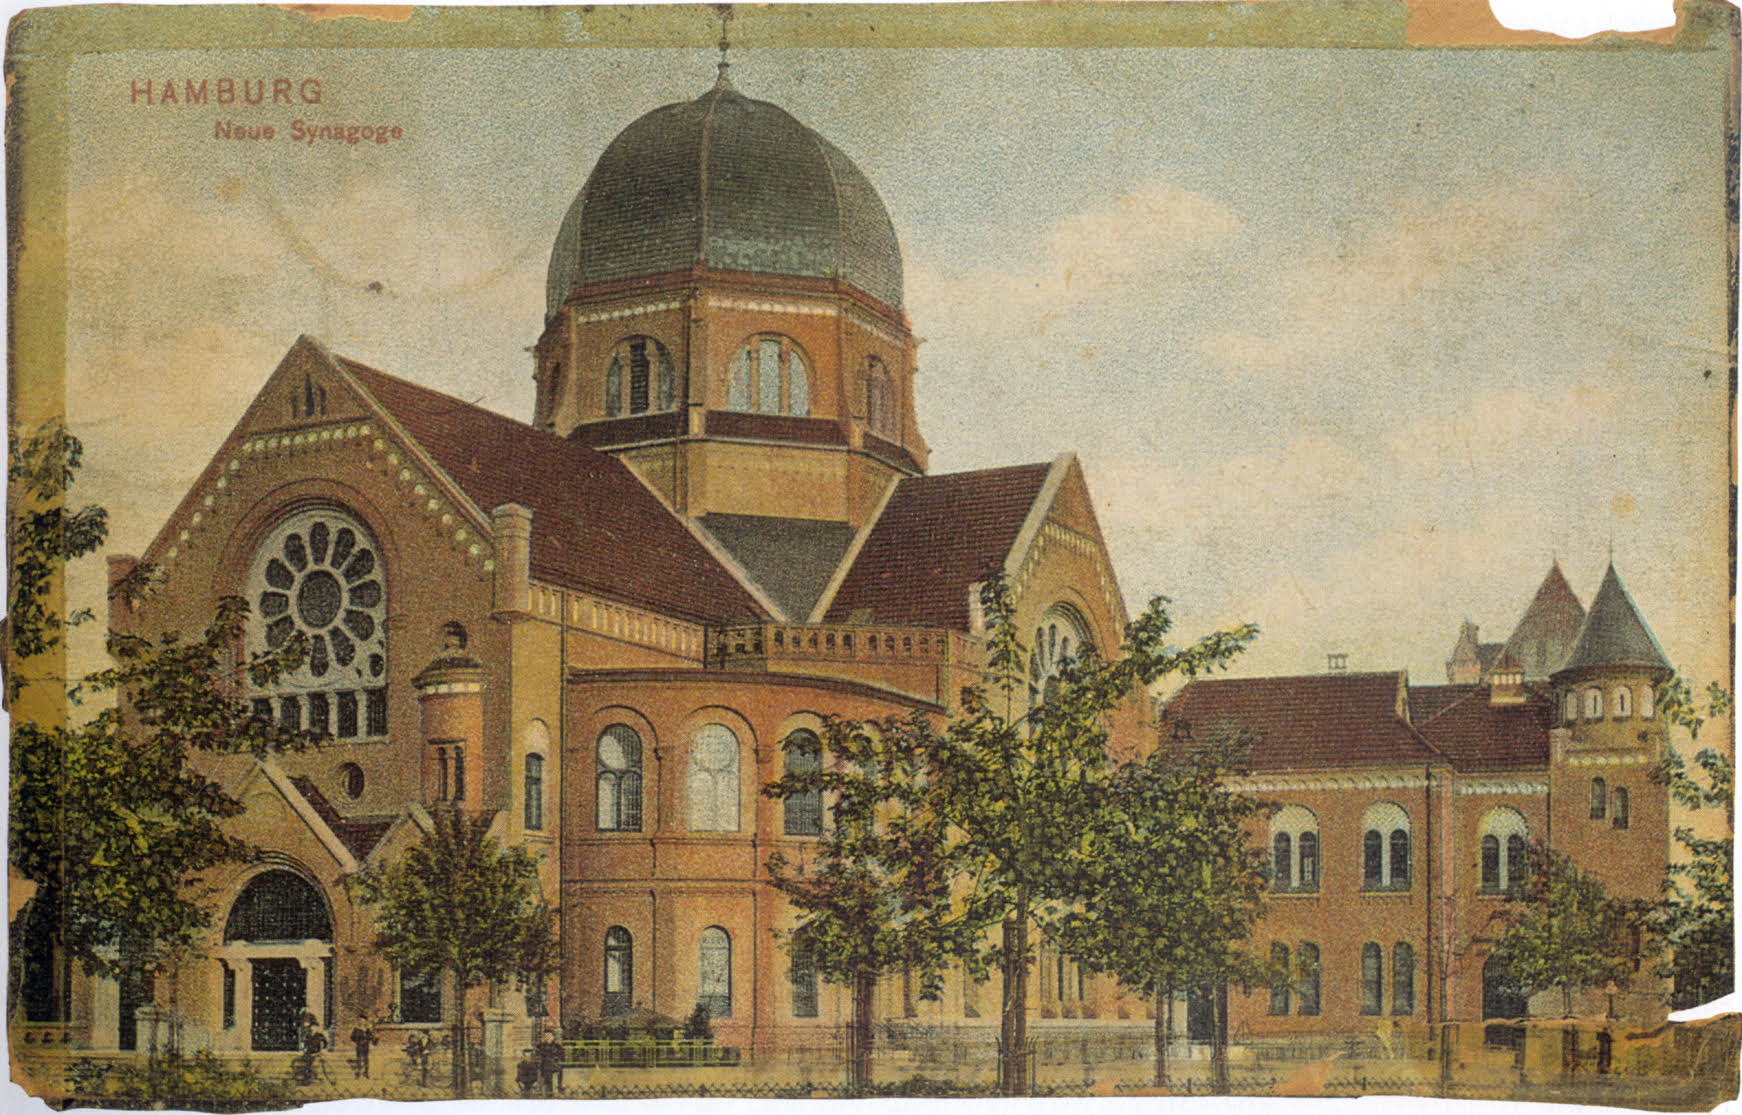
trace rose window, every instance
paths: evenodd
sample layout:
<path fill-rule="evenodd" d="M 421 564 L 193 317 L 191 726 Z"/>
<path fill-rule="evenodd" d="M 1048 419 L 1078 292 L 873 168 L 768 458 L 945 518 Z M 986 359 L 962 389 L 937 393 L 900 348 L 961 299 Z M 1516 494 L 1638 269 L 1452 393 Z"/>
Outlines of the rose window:
<path fill-rule="evenodd" d="M 346 736 L 384 733 L 386 661 L 383 571 L 374 540 L 363 526 L 345 513 L 327 509 L 301 512 L 274 528 L 257 554 L 246 591 L 256 614 L 248 642 L 251 652 L 278 651 L 299 634 L 307 640 L 307 654 L 299 668 L 286 674 L 272 689 L 281 694 L 304 694 L 303 699 L 280 697 L 275 714 L 289 725 Z M 360 700 L 366 709 L 365 724 L 359 733 L 356 712 Z"/>

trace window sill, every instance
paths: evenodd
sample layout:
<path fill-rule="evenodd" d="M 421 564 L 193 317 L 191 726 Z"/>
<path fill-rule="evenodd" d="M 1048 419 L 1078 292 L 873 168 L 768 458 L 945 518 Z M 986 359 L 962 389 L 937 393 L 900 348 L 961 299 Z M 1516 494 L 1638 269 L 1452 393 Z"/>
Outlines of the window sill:
<path fill-rule="evenodd" d="M 1414 889 L 1410 886 L 1381 886 L 1377 887 L 1365 887 L 1359 892 L 1365 896 L 1386 896 L 1409 895 Z"/>
<path fill-rule="evenodd" d="M 1318 897 L 1321 893 L 1318 888 L 1307 889 L 1303 888 L 1290 888 L 1288 889 L 1273 889 L 1268 893 L 1274 897 Z"/>

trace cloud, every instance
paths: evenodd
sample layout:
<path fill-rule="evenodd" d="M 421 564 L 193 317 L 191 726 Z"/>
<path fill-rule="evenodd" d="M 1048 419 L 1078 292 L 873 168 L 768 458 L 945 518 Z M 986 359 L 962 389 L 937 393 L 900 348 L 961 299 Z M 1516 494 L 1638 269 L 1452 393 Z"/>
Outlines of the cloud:
<path fill-rule="evenodd" d="M 1160 300 L 1178 297 L 1177 273 L 1196 258 L 1216 253 L 1241 233 L 1242 223 L 1234 213 L 1210 197 L 1152 181 L 1099 206 L 1079 211 L 1056 222 L 1037 239 L 1030 261 L 1014 267 L 979 265 L 960 270 L 919 261 L 908 270 L 908 300 L 919 320 L 954 323 L 983 334 L 1005 336 L 1044 332 L 1047 323 L 1069 314 L 1086 303 L 1113 297 Z"/>
<path fill-rule="evenodd" d="M 1405 202 L 1383 220 L 1334 238 L 1309 255 L 1279 249 L 1258 282 L 1266 303 L 1255 311 L 1258 320 L 1209 331 L 1199 341 L 1199 350 L 1221 369 L 1245 375 L 1302 375 L 1331 368 L 1341 375 L 1364 365 L 1383 370 L 1388 353 L 1430 337 L 1440 344 L 1487 323 L 1475 309 L 1491 293 L 1551 251 L 1563 231 L 1558 216 L 1559 192 L 1547 185 L 1531 184 L 1421 207 Z"/>

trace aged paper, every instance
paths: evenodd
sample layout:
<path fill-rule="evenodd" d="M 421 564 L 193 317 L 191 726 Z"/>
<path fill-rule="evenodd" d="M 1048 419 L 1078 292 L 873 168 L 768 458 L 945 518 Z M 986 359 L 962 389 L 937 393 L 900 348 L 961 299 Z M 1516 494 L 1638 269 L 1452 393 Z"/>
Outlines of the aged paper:
<path fill-rule="evenodd" d="M 1722 804 L 1695 807 L 1652 775 L 1674 750 L 1703 787 L 1732 751 L 1727 717 L 1691 736 L 1674 694 L 1732 678 L 1736 17 L 1728 4 L 1684 3 L 1674 28 L 1578 44 L 1495 27 L 1481 4 L 1276 4 L 551 8 L 80 8 L 26 12 L 7 41 L 12 424 L 21 444 L 57 420 L 84 446 L 67 504 L 107 509 L 106 536 L 45 584 L 51 618 L 92 611 L 43 653 L 10 660 L 13 721 L 62 734 L 14 736 L 14 781 L 57 796 L 12 862 L 12 1078 L 30 1094 L 81 1105 L 278 1106 L 345 1098 L 1394 1095 L 1700 1109 L 1736 1098 L 1736 1016 L 1666 1021 L 1728 988 L 1692 956 L 1730 934 L 1662 907 L 1666 870 L 1730 831 Z M 975 816 L 1024 811 L 1008 866 L 954 813 L 945 922 L 1005 884 L 1025 913 L 982 920 L 978 951 L 918 936 L 911 902 L 884 926 L 912 955 L 881 959 L 861 1003 L 780 885 L 783 864 L 822 869 L 841 789 L 768 792 L 783 777 L 851 767 L 834 749 L 833 720 L 963 722 L 963 686 L 999 686 L 996 584 L 1021 647 L 1006 693 L 1026 740 L 1092 662 L 1116 663 L 1149 599 L 1169 597 L 1173 646 L 1256 623 L 1233 659 L 1127 686 L 1084 721 L 1107 767 L 1244 733 L 1220 786 L 1259 804 L 1240 829 L 1257 920 L 1160 976 L 1070 936 L 1071 914 L 1128 913 L 1127 936 L 1186 855 L 1090 893 L 1101 813 L 1047 836 L 1049 809 L 1098 773 L 984 796 Z M 454 883 L 415 956 L 379 887 L 444 836 L 476 828 L 491 872 L 520 855 L 527 906 L 549 909 L 546 950 L 505 946 L 537 919 Z M 114 726 L 90 726 L 116 693 L 64 687 L 114 664 L 102 632 L 185 648 L 235 599 L 248 606 L 209 657 L 218 705 L 139 672 Z M 164 746 L 163 707 L 201 725 L 175 738 L 208 795 L 199 807 L 77 782 L 28 756 Z M 204 810 L 245 847 L 169 875 L 169 830 Z M 1534 911 L 1600 928 L 1506 965 Z M 133 928 L 181 903 L 198 915 L 173 949 Z M 9 521 L 16 565 L 35 501 L 15 476 Z M 288 654 L 282 674 L 248 678 L 236 663 Z"/>

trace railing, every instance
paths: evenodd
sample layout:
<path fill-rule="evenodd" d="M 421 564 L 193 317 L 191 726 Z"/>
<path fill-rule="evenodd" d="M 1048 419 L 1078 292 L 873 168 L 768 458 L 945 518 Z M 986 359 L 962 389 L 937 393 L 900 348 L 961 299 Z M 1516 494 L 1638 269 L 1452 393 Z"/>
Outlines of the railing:
<path fill-rule="evenodd" d="M 953 643 L 962 637 L 940 628 L 839 625 L 760 624 L 710 628 L 707 637 L 707 664 L 718 667 L 745 661 L 769 659 L 851 661 L 887 663 L 938 664 L 952 660 Z"/>
<path fill-rule="evenodd" d="M 716 1046 L 711 1040 L 638 1041 L 634 1040 L 575 1040 L 563 1042 L 565 1067 L 668 1067 L 672 1068 L 730 1066 L 741 1065 L 742 1058 L 740 1049 Z"/>

